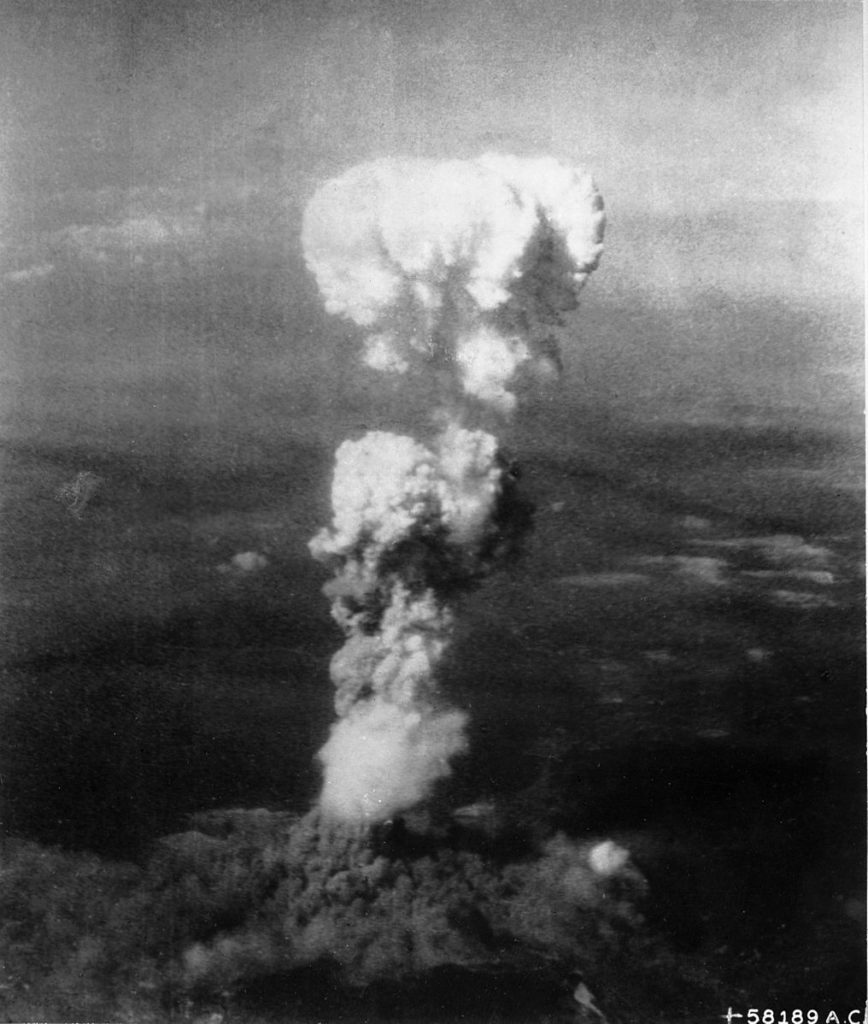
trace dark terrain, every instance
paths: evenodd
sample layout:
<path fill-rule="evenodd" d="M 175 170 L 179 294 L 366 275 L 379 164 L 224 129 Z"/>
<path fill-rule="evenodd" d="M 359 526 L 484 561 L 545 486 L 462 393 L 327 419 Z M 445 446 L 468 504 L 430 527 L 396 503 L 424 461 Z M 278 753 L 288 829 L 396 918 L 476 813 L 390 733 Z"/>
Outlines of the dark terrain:
<path fill-rule="evenodd" d="M 444 683 L 451 700 L 471 712 L 471 748 L 432 802 L 434 821 L 469 801 L 491 801 L 498 823 L 472 841 L 503 857 L 554 834 L 612 838 L 628 848 L 649 883 L 647 926 L 675 952 L 703 965 L 731 1006 L 850 1008 L 864 1003 L 864 684 L 861 494 L 840 468 L 859 466 L 858 445 L 839 433 L 749 426 L 620 429 L 585 421 L 572 451 L 556 455 L 527 444 L 522 486 L 536 503 L 536 527 L 522 557 L 466 600 Z M 115 860 L 142 861 L 157 837 L 183 828 L 189 812 L 232 806 L 305 811 L 317 793 L 314 757 L 331 720 L 327 662 L 339 641 L 319 591 L 323 578 L 303 548 L 320 519 L 332 455 L 324 446 L 285 443 L 265 470 L 177 472 L 165 461 L 71 448 L 10 444 L 6 452 L 7 659 L 3 692 L 5 834 Z M 459 1009 L 436 995 L 465 983 L 437 976 L 359 1004 L 355 995 L 326 997 L 314 974 L 291 982 L 298 1019 L 319 1011 L 334 1019 L 463 1019 L 528 1018 L 503 978 L 475 982 Z M 73 514 L 57 489 L 84 465 L 99 481 L 81 514 Z M 288 997 L 279 986 L 234 997 L 267 1020 Z M 534 975 L 541 1021 L 558 1009 L 551 981 Z M 670 991 L 648 1010 L 704 1021 L 698 1006 L 672 1007 Z M 603 1007 L 617 982 L 604 974 L 592 986 Z M 241 552 L 262 552 L 263 563 L 232 563 Z"/>

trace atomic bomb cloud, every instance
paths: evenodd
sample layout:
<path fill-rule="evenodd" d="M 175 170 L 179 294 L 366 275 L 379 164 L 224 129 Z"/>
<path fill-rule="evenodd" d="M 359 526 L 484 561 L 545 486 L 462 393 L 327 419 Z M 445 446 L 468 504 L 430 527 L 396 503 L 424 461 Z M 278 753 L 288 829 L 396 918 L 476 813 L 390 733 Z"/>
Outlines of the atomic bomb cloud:
<path fill-rule="evenodd" d="M 335 576 L 325 589 L 347 641 L 331 662 L 338 720 L 319 755 L 325 770 L 321 812 L 340 821 L 368 823 L 384 820 L 424 799 L 437 779 L 450 774 L 449 760 L 466 749 L 465 713 L 444 706 L 437 686 L 437 670 L 451 639 L 454 596 L 474 585 L 514 544 L 529 518 L 516 496 L 513 476 L 491 432 L 463 427 L 462 416 L 472 405 L 501 416 L 511 413 L 517 399 L 509 389 L 522 367 L 560 365 L 556 329 L 601 257 L 604 220 L 601 199 L 588 175 L 549 158 L 522 159 L 490 154 L 473 161 L 382 160 L 356 167 L 319 188 L 305 209 L 302 238 L 306 262 L 315 277 L 329 312 L 344 316 L 362 329 L 365 363 L 382 372 L 425 374 L 431 383 L 432 413 L 449 421 L 431 446 L 401 435 L 375 431 L 339 446 L 332 490 L 333 522 L 310 542 L 312 555 L 332 567 Z"/>
<path fill-rule="evenodd" d="M 446 363 L 455 371 L 464 392 L 507 412 L 515 402 L 506 385 L 526 361 L 556 359 L 549 333 L 562 312 L 575 307 L 577 293 L 600 260 L 604 222 L 603 203 L 589 175 L 547 158 L 525 159 L 490 154 L 473 161 L 382 160 L 359 166 L 322 186 L 306 208 L 302 236 L 304 252 L 330 313 L 343 315 L 365 330 L 365 359 L 371 367 L 394 372 Z"/>

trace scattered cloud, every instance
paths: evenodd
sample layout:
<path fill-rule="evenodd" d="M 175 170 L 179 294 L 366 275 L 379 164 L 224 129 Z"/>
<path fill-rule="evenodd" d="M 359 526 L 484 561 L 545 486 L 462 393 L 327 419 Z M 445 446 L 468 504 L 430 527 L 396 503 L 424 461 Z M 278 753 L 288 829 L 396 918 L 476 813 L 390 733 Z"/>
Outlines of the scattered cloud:
<path fill-rule="evenodd" d="M 641 564 L 650 565 L 657 565 L 674 569 L 677 574 L 690 580 L 704 585 L 717 586 L 726 585 L 727 581 L 723 575 L 723 571 L 729 567 L 724 559 L 703 556 L 675 555 L 671 556 L 656 556 L 644 557 L 638 560 Z"/>
<path fill-rule="evenodd" d="M 782 577 L 805 582 L 820 586 L 830 586 L 836 584 L 836 578 L 833 573 L 826 570 L 794 569 L 790 570 L 784 569 L 776 569 L 774 570 L 759 570 L 745 571 L 742 575 L 759 580 L 774 580 Z"/>
<path fill-rule="evenodd" d="M 726 581 L 722 574 L 727 567 L 727 563 L 721 559 L 710 557 L 674 556 L 673 560 L 679 574 L 685 575 L 704 584 L 716 586 L 724 585 Z"/>
<path fill-rule="evenodd" d="M 693 543 L 711 547 L 740 551 L 752 551 L 771 564 L 782 566 L 803 566 L 806 562 L 814 569 L 827 566 L 834 559 L 834 554 L 829 548 L 808 543 L 800 535 L 783 534 L 715 540 L 698 540 Z"/>
<path fill-rule="evenodd" d="M 707 532 L 711 527 L 711 522 L 709 519 L 693 515 L 687 515 L 683 517 L 682 522 L 684 529 L 690 532 Z"/>
<path fill-rule="evenodd" d="M 265 569 L 269 563 L 265 556 L 255 551 L 247 551 L 236 554 L 228 561 L 217 566 L 217 571 L 222 574 L 241 575 L 255 573 Z"/>
<path fill-rule="evenodd" d="M 814 564 L 827 564 L 833 557 L 832 551 L 828 548 L 807 543 L 802 537 L 795 535 L 776 535 L 768 537 L 759 538 L 755 541 L 755 545 L 767 559 L 775 563 L 788 565 L 808 562 Z"/>
<path fill-rule="evenodd" d="M 774 656 L 771 650 L 761 647 L 753 647 L 745 650 L 745 655 L 749 663 L 757 665 L 766 663 Z"/>
<path fill-rule="evenodd" d="M 644 659 L 652 664 L 661 665 L 670 665 L 676 662 L 676 657 L 669 651 L 665 649 L 651 649 L 643 652 Z"/>
<path fill-rule="evenodd" d="M 46 262 L 29 266 L 21 269 L 4 274 L 4 280 L 10 282 L 16 283 L 42 279 L 51 274 L 54 270 L 54 264 Z"/>
<path fill-rule="evenodd" d="M 97 262 L 109 262 L 125 256 L 134 258 L 173 248 L 177 249 L 203 236 L 203 217 L 195 215 L 149 213 L 139 216 L 131 216 L 115 223 L 101 224 L 73 225 L 63 229 L 55 235 L 57 240 L 65 244 L 78 256 Z"/>
<path fill-rule="evenodd" d="M 837 607 L 837 602 L 823 595 L 810 592 L 780 589 L 772 592 L 771 598 L 774 603 L 780 606 L 809 610 Z"/>

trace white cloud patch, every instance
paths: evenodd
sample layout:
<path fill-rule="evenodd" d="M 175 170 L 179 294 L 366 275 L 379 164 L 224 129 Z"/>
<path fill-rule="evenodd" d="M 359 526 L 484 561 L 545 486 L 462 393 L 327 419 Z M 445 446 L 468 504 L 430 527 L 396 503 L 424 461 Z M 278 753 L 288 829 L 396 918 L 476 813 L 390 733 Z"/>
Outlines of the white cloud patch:
<path fill-rule="evenodd" d="M 22 269 L 4 274 L 4 280 L 9 282 L 16 283 L 42 279 L 50 275 L 54 270 L 54 264 L 47 262 L 43 263 L 35 264 Z"/>
<path fill-rule="evenodd" d="M 203 222 L 201 217 L 196 215 L 160 214 L 150 213 L 107 224 L 73 225 L 62 230 L 57 236 L 59 241 L 80 257 L 98 262 L 109 262 L 125 257 L 145 256 L 186 245 L 201 238 L 203 234 Z"/>
<path fill-rule="evenodd" d="M 837 602 L 823 595 L 810 592 L 781 589 L 775 591 L 770 595 L 773 603 L 783 607 L 787 607 L 806 610 L 837 607 Z"/>
<path fill-rule="evenodd" d="M 712 557 L 681 555 L 655 556 L 644 557 L 638 560 L 642 565 L 657 565 L 672 569 L 685 580 L 707 586 L 724 586 L 728 582 L 724 575 L 724 571 L 728 568 L 727 562 L 722 559 Z"/>
<path fill-rule="evenodd" d="M 265 556 L 255 551 L 245 551 L 235 555 L 228 561 L 217 566 L 217 571 L 222 574 L 241 575 L 256 573 L 266 568 L 269 563 Z"/>
<path fill-rule="evenodd" d="M 694 544 L 723 549 L 741 551 L 752 551 L 772 565 L 797 568 L 804 567 L 813 570 L 826 569 L 834 559 L 834 552 L 827 547 L 809 543 L 801 536 L 789 534 L 777 534 L 753 538 L 749 537 L 715 540 L 695 540 Z"/>

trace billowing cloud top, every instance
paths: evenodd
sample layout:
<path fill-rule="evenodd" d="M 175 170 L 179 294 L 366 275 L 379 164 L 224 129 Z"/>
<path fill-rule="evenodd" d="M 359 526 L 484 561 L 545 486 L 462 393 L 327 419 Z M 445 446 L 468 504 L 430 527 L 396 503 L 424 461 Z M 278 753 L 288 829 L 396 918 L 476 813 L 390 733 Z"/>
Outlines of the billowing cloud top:
<path fill-rule="evenodd" d="M 423 524 L 434 520 L 460 543 L 468 543 L 487 520 L 500 490 L 501 468 L 496 459 L 496 440 L 489 433 L 452 428 L 447 431 L 436 454 L 409 437 L 374 431 L 358 441 L 345 441 L 338 450 L 332 492 L 334 511 L 334 531 L 322 531 L 310 544 L 317 557 L 332 555 L 348 556 L 363 546 L 377 553 L 403 540 Z"/>
<path fill-rule="evenodd" d="M 577 293 L 600 260 L 604 222 L 603 203 L 589 175 L 548 157 L 528 159 L 490 154 L 471 161 L 381 160 L 355 167 L 319 188 L 305 210 L 302 238 L 307 265 L 315 276 L 329 312 L 344 316 L 367 330 L 366 359 L 375 368 L 402 372 L 415 362 L 437 360 L 455 367 L 463 390 L 492 405 L 508 409 L 513 401 L 504 388 L 518 366 L 532 356 L 551 355 L 552 342 L 541 337 L 562 311 L 575 307 Z"/>

